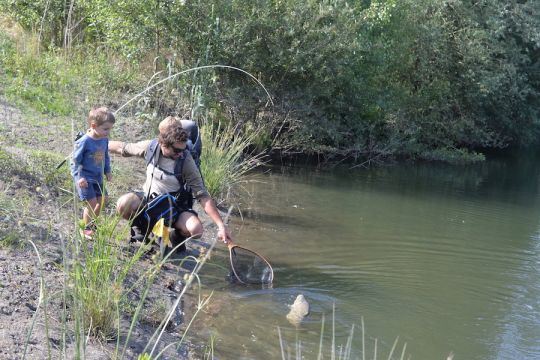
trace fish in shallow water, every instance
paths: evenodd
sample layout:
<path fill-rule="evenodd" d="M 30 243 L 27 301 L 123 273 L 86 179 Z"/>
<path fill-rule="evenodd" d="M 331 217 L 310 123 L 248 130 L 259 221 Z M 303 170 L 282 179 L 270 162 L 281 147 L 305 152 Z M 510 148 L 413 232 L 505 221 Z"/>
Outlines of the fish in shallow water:
<path fill-rule="evenodd" d="M 305 316 L 309 315 L 309 304 L 305 298 L 301 293 L 296 298 L 294 302 L 290 307 L 290 311 L 286 316 L 287 320 L 293 325 L 297 326 L 301 323 Z"/>

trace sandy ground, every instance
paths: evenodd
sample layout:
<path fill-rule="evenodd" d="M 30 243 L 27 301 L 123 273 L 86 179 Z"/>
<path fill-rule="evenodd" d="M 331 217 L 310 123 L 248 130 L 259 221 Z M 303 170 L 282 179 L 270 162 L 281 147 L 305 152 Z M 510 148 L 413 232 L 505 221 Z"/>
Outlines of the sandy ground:
<path fill-rule="evenodd" d="M 0 193 L 12 203 L 0 205 L 0 359 L 21 359 L 25 353 L 26 359 L 46 359 L 75 358 L 75 338 L 70 306 L 63 301 L 67 283 L 66 274 L 63 270 L 70 255 L 64 253 L 75 233 L 73 201 L 62 190 L 45 184 L 44 179 L 21 172 L 0 169 Z M 38 149 L 68 155 L 72 145 L 70 119 L 52 119 L 40 114 L 22 112 L 3 98 L 0 93 L 0 150 L 6 151 L 23 161 L 31 155 L 30 151 Z M 173 263 L 162 267 L 146 301 L 144 313 L 136 324 L 126 348 L 124 359 L 136 359 L 150 339 L 164 314 L 155 312 L 157 303 L 170 308 L 184 287 L 184 274 L 190 270 L 188 266 L 181 267 Z M 111 200 L 127 190 L 141 185 L 143 178 L 143 160 L 121 158 L 116 156 L 112 159 L 116 178 L 110 192 Z M 158 348 L 177 342 L 182 335 L 195 306 L 189 289 L 166 330 Z M 111 359 L 114 355 L 117 340 L 104 341 L 89 337 L 86 341 L 85 359 Z M 141 139 L 152 134 L 153 129 L 145 130 L 131 122 L 123 122 L 119 118 L 112 136 L 118 139 Z M 171 346 L 162 359 L 197 359 L 197 347 L 187 340 L 179 349 Z M 137 276 L 153 265 L 152 252 L 140 258 L 127 282 L 135 281 Z M 215 236 L 216 229 L 204 214 L 201 218 L 206 230 L 202 244 L 210 242 Z M 136 251 L 138 244 L 130 244 L 127 240 L 122 246 L 122 253 L 128 256 Z M 131 318 L 124 313 L 121 322 L 122 333 L 127 333 Z M 201 245 L 188 244 L 188 254 L 198 256 Z M 140 294 L 135 291 L 131 295 L 135 301 Z M 85 122 L 77 119 L 78 128 Z M 125 340 L 122 334 L 120 343 L 124 346 Z M 177 260 L 186 254 L 177 254 Z M 114 212 L 111 204 L 107 211 Z"/>

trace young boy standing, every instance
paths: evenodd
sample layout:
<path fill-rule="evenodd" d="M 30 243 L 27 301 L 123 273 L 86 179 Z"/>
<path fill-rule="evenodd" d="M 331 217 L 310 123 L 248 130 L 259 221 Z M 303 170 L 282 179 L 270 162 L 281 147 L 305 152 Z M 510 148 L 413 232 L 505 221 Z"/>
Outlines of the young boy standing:
<path fill-rule="evenodd" d="M 104 196 L 103 177 L 104 173 L 108 181 L 112 180 L 110 161 L 108 150 L 108 136 L 115 122 L 115 116 L 105 107 L 99 107 L 91 110 L 88 117 L 88 129 L 85 135 L 76 141 L 72 159 L 71 171 L 79 197 L 87 204 L 83 212 L 83 220 L 85 227 L 82 233 L 86 239 L 91 239 L 95 227 L 92 221 L 100 212 L 102 204 L 102 196 Z"/>

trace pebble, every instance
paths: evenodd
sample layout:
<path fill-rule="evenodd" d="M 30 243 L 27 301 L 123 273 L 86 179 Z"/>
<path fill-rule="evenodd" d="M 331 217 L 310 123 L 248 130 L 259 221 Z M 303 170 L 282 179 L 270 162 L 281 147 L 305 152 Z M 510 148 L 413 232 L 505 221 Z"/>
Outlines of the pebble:
<path fill-rule="evenodd" d="M 6 306 L 3 306 L 1 309 L 1 313 L 5 315 L 9 315 L 8 316 L 12 314 L 13 313 L 13 309 L 10 308 Z"/>

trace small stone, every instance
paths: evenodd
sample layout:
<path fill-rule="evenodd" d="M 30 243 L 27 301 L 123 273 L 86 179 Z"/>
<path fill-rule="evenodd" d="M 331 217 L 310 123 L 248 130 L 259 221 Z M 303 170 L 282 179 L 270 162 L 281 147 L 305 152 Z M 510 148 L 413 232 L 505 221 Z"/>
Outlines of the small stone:
<path fill-rule="evenodd" d="M 11 315 L 13 312 L 14 311 L 10 308 L 6 306 L 3 306 L 0 310 L 2 314 L 7 315 Z"/>

